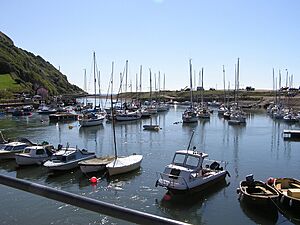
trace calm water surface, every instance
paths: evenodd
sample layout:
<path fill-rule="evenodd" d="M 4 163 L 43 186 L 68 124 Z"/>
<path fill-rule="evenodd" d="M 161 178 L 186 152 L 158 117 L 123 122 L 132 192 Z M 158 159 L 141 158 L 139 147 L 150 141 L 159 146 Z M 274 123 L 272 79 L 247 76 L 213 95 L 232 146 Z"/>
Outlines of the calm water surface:
<path fill-rule="evenodd" d="M 14 161 L 0 161 L 0 173 L 38 183 L 95 199 L 194 224 L 291 224 L 286 218 L 280 215 L 269 215 L 268 210 L 264 212 L 256 212 L 252 209 L 240 204 L 237 197 L 236 190 L 240 181 L 248 174 L 253 173 L 256 179 L 265 180 L 269 177 L 294 177 L 299 179 L 300 159 L 300 142 L 289 142 L 283 141 L 282 134 L 283 129 L 292 128 L 299 128 L 299 124 L 291 125 L 281 122 L 275 122 L 263 112 L 248 112 L 247 126 L 231 126 L 221 118 L 214 114 L 209 121 L 200 121 L 196 124 L 187 125 L 180 123 L 184 107 L 172 107 L 169 112 L 162 113 L 152 119 L 152 123 L 158 123 L 162 129 L 158 132 L 144 131 L 142 125 L 150 123 L 150 119 L 116 124 L 117 147 L 119 155 L 125 155 L 136 153 L 144 155 L 141 169 L 130 174 L 114 177 L 110 179 L 103 178 L 96 186 L 91 186 L 87 178 L 79 169 L 56 175 L 49 174 L 43 167 L 29 167 L 17 169 Z M 223 160 L 229 163 L 227 168 L 232 177 L 226 177 L 226 182 L 218 185 L 203 193 L 179 199 L 173 202 L 167 202 L 163 200 L 165 189 L 155 187 L 156 172 L 162 172 L 166 164 L 171 162 L 175 150 L 186 149 L 193 129 L 195 133 L 192 143 L 197 149 L 208 153 L 211 159 Z M 110 123 L 105 123 L 99 127 L 93 127 L 81 128 L 77 122 L 65 123 L 49 123 L 48 117 L 35 114 L 29 117 L 13 118 L 9 116 L 0 118 L 0 128 L 6 137 L 24 137 L 36 142 L 41 142 L 45 140 L 55 145 L 59 144 L 75 146 L 93 151 L 99 156 L 113 154 L 112 128 Z M 24 192 L 0 185 L 0 207 L 1 217 L 0 224 L 129 224 L 128 222 L 119 220 Z"/>

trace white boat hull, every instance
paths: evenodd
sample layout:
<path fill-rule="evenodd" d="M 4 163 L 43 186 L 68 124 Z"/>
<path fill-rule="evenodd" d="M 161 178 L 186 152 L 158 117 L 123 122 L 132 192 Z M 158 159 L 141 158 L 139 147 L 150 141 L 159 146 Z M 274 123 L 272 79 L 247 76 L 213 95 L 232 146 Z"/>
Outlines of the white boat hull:
<path fill-rule="evenodd" d="M 110 163 L 106 165 L 106 167 L 110 176 L 126 173 L 130 172 L 139 168 L 141 164 L 143 157 L 142 155 L 130 155 L 132 156 L 124 157 L 119 157 Z"/>
<path fill-rule="evenodd" d="M 17 165 L 21 166 L 26 165 L 40 165 L 44 163 L 44 162 L 50 158 L 49 156 L 45 157 L 47 156 L 41 157 L 32 157 L 28 155 L 24 154 L 20 153 L 22 154 L 16 154 L 15 157 Z"/>
<path fill-rule="evenodd" d="M 225 180 L 227 173 L 226 171 L 220 171 L 220 172 L 214 175 L 212 175 L 206 178 L 196 179 L 194 181 L 188 182 L 176 182 L 175 183 L 173 179 L 159 179 L 158 182 L 159 185 L 165 187 L 166 189 L 174 194 L 177 194 L 189 192 L 190 193 L 197 192 L 201 191 L 214 184 L 223 180 Z"/>
<path fill-rule="evenodd" d="M 50 170 L 55 171 L 61 171 L 70 170 L 75 168 L 79 166 L 78 163 L 81 161 L 93 158 L 96 156 L 94 155 L 89 155 L 91 156 L 87 156 L 87 157 L 72 161 L 66 163 L 62 162 L 53 162 L 49 160 L 42 164 Z"/>
<path fill-rule="evenodd" d="M 79 124 L 83 127 L 94 126 L 103 124 L 104 118 L 98 118 L 100 119 L 86 120 L 85 119 L 79 120 Z"/>

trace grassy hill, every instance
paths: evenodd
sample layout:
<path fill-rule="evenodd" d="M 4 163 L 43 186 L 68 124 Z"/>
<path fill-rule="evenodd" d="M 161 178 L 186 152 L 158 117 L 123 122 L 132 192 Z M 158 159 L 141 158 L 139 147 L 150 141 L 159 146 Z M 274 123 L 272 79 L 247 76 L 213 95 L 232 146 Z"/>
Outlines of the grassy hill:
<path fill-rule="evenodd" d="M 68 94 L 76 94 L 81 93 L 84 91 L 77 86 L 69 83 L 66 76 L 64 75 L 48 62 L 44 60 L 41 56 L 37 56 L 27 51 L 15 46 L 12 40 L 0 31 L 0 92 L 12 93 L 19 92 L 29 92 L 34 94 L 37 89 L 41 87 L 46 88 L 49 92 L 50 95 Z"/>

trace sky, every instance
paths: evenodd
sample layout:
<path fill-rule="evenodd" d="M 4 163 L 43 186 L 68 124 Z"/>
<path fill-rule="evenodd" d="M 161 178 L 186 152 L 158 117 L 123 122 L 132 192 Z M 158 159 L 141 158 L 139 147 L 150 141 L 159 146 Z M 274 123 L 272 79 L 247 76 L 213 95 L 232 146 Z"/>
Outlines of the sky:
<path fill-rule="evenodd" d="M 107 94 L 112 70 L 112 62 L 114 62 L 114 92 L 118 92 L 120 81 L 120 73 L 124 72 L 126 59 L 128 62 L 127 90 L 136 91 L 136 76 L 140 85 L 139 75 L 140 65 L 142 65 L 142 91 L 150 91 L 150 68 L 152 73 L 152 87 L 154 91 L 156 77 L 156 89 L 179 90 L 190 85 L 189 59 L 192 59 L 192 66 L 194 86 L 200 86 L 199 77 L 199 71 L 204 67 L 204 89 L 211 88 L 223 89 L 223 64 L 225 69 L 226 88 L 234 88 L 235 66 L 239 57 L 240 71 L 240 87 L 252 86 L 257 89 L 273 89 L 273 67 L 278 81 L 279 69 L 281 73 L 282 86 L 286 85 L 286 76 L 293 77 L 293 87 L 299 87 L 300 83 L 299 73 L 300 51 L 300 0 L 274 0 L 270 1 L 254 0 L 119 0 L 91 0 L 87 1 L 77 0 L 53 0 L 49 1 L 31 0 L 12 0 L 1 2 L 0 30 L 11 38 L 16 46 L 31 52 L 44 58 L 66 75 L 69 82 L 84 89 L 84 69 L 86 69 L 88 92 L 93 93 L 93 52 L 96 52 L 97 67 L 100 71 L 101 93 Z M 160 71 L 160 82 L 158 75 Z M 124 79 L 123 92 L 125 84 Z"/>

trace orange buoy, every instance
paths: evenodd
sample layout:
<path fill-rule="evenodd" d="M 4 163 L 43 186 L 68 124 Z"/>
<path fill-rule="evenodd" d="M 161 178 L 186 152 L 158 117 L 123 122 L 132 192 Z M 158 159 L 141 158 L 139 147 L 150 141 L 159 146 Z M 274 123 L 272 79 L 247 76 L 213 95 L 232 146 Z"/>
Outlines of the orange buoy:
<path fill-rule="evenodd" d="M 90 180 L 90 182 L 94 184 L 98 182 L 98 181 L 97 177 L 92 177 L 88 180 Z"/>

